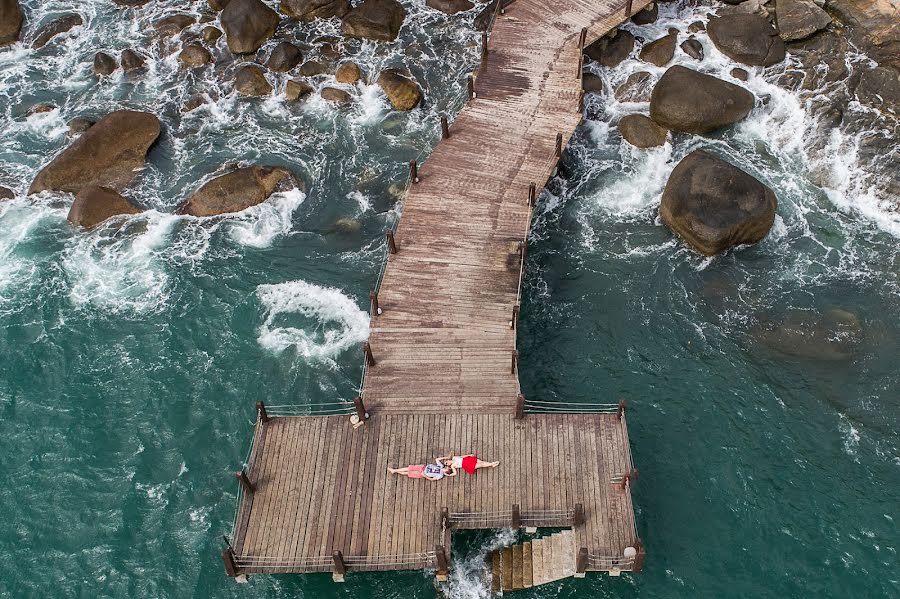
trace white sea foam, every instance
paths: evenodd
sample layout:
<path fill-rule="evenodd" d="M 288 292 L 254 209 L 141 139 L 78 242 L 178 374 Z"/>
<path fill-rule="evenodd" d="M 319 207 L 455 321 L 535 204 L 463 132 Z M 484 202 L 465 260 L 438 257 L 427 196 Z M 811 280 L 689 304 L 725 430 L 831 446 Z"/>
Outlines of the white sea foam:
<path fill-rule="evenodd" d="M 305 201 L 306 195 L 297 188 L 289 191 L 273 194 L 267 201 L 247 209 L 231 218 L 228 227 L 231 238 L 242 245 L 258 248 L 268 247 L 275 238 L 289 234 L 293 224 L 293 212 Z"/>
<path fill-rule="evenodd" d="M 366 340 L 369 332 L 369 317 L 353 300 L 337 289 L 313 284 L 298 280 L 278 284 L 262 285 L 257 288 L 257 295 L 266 309 L 266 319 L 259 329 L 258 343 L 265 348 L 277 352 L 293 347 L 299 355 L 312 361 L 331 362 L 339 353 Z M 286 322 L 292 315 L 301 319 L 305 326 L 292 326 Z"/>
<path fill-rule="evenodd" d="M 455 561 L 449 579 L 447 597 L 451 599 L 487 599 L 490 595 L 490 589 L 486 587 L 484 583 L 487 570 L 485 558 L 491 551 L 514 544 L 517 537 L 515 532 L 511 529 L 501 529 L 477 551 L 470 555 L 466 559 Z"/>

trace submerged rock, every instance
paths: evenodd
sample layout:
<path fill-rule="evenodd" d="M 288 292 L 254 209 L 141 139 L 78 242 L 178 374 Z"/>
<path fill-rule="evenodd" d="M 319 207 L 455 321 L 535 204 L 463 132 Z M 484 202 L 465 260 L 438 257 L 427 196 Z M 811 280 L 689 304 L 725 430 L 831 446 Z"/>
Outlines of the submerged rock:
<path fill-rule="evenodd" d="M 776 13 L 779 35 L 785 41 L 795 41 L 804 39 L 828 26 L 831 22 L 831 16 L 811 0 L 778 0 L 776 7 Z"/>
<path fill-rule="evenodd" d="M 593 61 L 598 62 L 601 66 L 610 67 L 616 66 L 626 59 L 630 54 L 634 47 L 634 37 L 629 31 L 619 29 L 611 37 L 605 36 L 600 38 L 585 48 L 584 53 Z"/>
<path fill-rule="evenodd" d="M 631 74 L 624 82 L 617 87 L 614 93 L 615 98 L 620 102 L 645 102 L 650 100 L 651 93 L 655 79 L 651 73 L 643 71 L 639 71 Z"/>
<path fill-rule="evenodd" d="M 88 228 L 93 227 L 114 216 L 139 213 L 143 211 L 114 190 L 107 187 L 90 185 L 84 187 L 78 192 L 69 212 L 67 218 L 71 224 Z"/>
<path fill-rule="evenodd" d="M 270 94 L 273 90 L 273 88 L 266 78 L 261 68 L 255 65 L 247 65 L 238 70 L 235 76 L 234 82 L 236 91 L 241 95 L 246 96 L 264 96 Z M 238 0 L 232 0 L 233 3 Z"/>
<path fill-rule="evenodd" d="M 655 122 L 670 129 L 687 133 L 706 134 L 728 125 L 738 122 L 748 115 L 754 106 L 754 95 L 744 88 L 709 75 L 677 65 L 668 69 L 653 89 L 650 102 L 650 116 Z"/>
<path fill-rule="evenodd" d="M 22 22 L 22 14 L 18 0 L 0 0 L 0 46 L 14 43 L 18 41 L 21 30 Z"/>
<path fill-rule="evenodd" d="M 119 192 L 132 181 L 137 171 L 143 167 L 147 151 L 160 135 L 160 121 L 150 113 L 123 110 L 110 113 L 90 128 L 39 172 L 29 190 L 29 194 L 50 190 L 76 193 L 87 185 L 107 186 Z"/>
<path fill-rule="evenodd" d="M 351 8 L 349 0 L 281 0 L 280 5 L 281 12 L 290 17 L 303 21 L 309 21 L 319 18 L 343 17 Z"/>
<path fill-rule="evenodd" d="M 342 29 L 345 35 L 358 38 L 365 38 L 380 41 L 392 41 L 396 39 L 406 17 L 406 9 L 396 0 L 364 0 L 361 4 L 350 10 L 343 19 Z"/>
<path fill-rule="evenodd" d="M 377 80 L 378 84 L 386 94 L 394 109 L 402 111 L 407 111 L 411 110 L 417 106 L 421 100 L 422 96 L 421 90 L 415 81 L 405 74 L 395 69 L 385 69 L 379 75 Z"/>
<path fill-rule="evenodd" d="M 659 146 L 664 144 L 668 134 L 668 130 L 658 125 L 645 115 L 639 114 L 632 114 L 621 118 L 618 124 L 619 131 L 622 136 L 627 142 L 636 147 L 644 149 Z"/>
<path fill-rule="evenodd" d="M 178 59 L 181 64 L 187 68 L 199 68 L 208 64 L 212 61 L 212 55 L 206 48 L 199 44 L 187 44 L 179 54 Z"/>
<path fill-rule="evenodd" d="M 231 0 L 220 14 L 220 21 L 225 32 L 227 45 L 231 52 L 238 54 L 247 54 L 255 52 L 267 41 L 273 36 L 280 20 L 278 14 L 260 0 Z"/>
<path fill-rule="evenodd" d="M 43 47 L 52 40 L 55 36 L 68 31 L 77 26 L 83 25 L 83 20 L 80 14 L 73 13 L 62 16 L 43 26 L 35 33 L 32 43 L 32 48 L 39 49 Z"/>
<path fill-rule="evenodd" d="M 300 49 L 292 43 L 284 41 L 277 44 L 270 54 L 266 64 L 267 68 L 271 71 L 281 73 L 290 71 L 300 63 L 303 57 Z"/>
<path fill-rule="evenodd" d="M 774 222 L 777 200 L 773 191 L 755 178 L 733 165 L 702 150 L 696 150 L 683 159 L 674 169 L 664 189 L 660 206 L 660 217 L 664 223 L 702 254 L 713 255 L 738 245 L 756 243 L 765 237 Z"/>
<path fill-rule="evenodd" d="M 205 217 L 237 212 L 261 203 L 277 190 L 297 187 L 297 182 L 291 172 L 284 168 L 269 166 L 254 166 L 241 168 L 213 179 L 202 186 L 187 199 L 179 208 L 177 213 Z"/>
<path fill-rule="evenodd" d="M 671 33 L 666 36 L 644 45 L 639 54 L 639 58 L 644 61 L 662 67 L 669 63 L 674 56 L 677 40 L 677 33 Z"/>
<path fill-rule="evenodd" d="M 474 7 L 474 4 L 468 0 L 426 0 L 425 4 L 431 8 L 451 15 L 470 10 Z"/>
<path fill-rule="evenodd" d="M 120 56 L 120 61 L 124 72 L 128 73 L 142 68 L 145 64 L 145 58 L 131 49 L 124 49 Z"/>
<path fill-rule="evenodd" d="M 69 133 L 73 135 L 84 133 L 96 123 L 88 118 L 78 117 L 68 121 Z"/>
<path fill-rule="evenodd" d="M 103 52 L 99 52 L 94 56 L 93 67 L 93 71 L 96 76 L 110 76 L 118 67 L 115 58 Z"/>
<path fill-rule="evenodd" d="M 770 66 L 785 60 L 785 45 L 774 28 L 765 18 L 751 14 L 728 14 L 724 16 L 710 18 L 707 28 L 708 35 L 718 49 L 728 57 L 747 65 L 756 66 Z"/>
<path fill-rule="evenodd" d="M 856 315 L 848 311 L 840 309 L 832 309 L 822 313 L 809 310 L 792 310 L 776 322 L 764 322 L 754 328 L 753 335 L 759 342 L 781 353 L 802 358 L 827 362 L 849 361 L 857 352 L 862 342 L 864 333 L 862 324 Z"/>

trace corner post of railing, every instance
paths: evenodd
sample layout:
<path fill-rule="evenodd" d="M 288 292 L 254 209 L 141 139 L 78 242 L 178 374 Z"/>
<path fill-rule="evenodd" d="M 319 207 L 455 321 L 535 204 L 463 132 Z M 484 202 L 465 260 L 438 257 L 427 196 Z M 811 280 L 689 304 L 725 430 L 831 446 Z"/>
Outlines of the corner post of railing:
<path fill-rule="evenodd" d="M 229 546 L 222 550 L 222 558 L 227 577 L 235 578 L 240 574 L 238 566 L 236 565 L 234 553 L 232 547 Z"/>
<path fill-rule="evenodd" d="M 441 135 L 442 139 L 447 139 L 450 137 L 449 124 L 448 118 L 444 115 L 440 116 L 441 131 Z"/>
<path fill-rule="evenodd" d="M 468 74 L 467 85 L 469 101 L 475 99 L 477 96 L 475 88 L 475 79 L 473 74 Z"/>
<path fill-rule="evenodd" d="M 379 303 L 378 295 L 376 291 L 371 291 L 369 295 L 371 306 L 371 312 L 372 316 L 382 315 L 382 310 Z"/>
<path fill-rule="evenodd" d="M 624 473 L 622 477 L 621 488 L 622 490 L 626 490 L 632 480 L 636 480 L 639 475 L 639 471 L 636 469 L 630 469 Z"/>
<path fill-rule="evenodd" d="M 533 207 L 536 202 L 536 184 L 537 183 L 533 182 L 529 184 L 528 201 L 529 206 Z"/>
<path fill-rule="evenodd" d="M 555 154 L 557 158 L 561 157 L 563 144 L 563 136 L 561 132 L 557 134 L 556 139 L 556 143 Z"/>
<path fill-rule="evenodd" d="M 623 400 L 619 400 L 618 405 L 617 413 L 617 417 L 619 421 L 622 421 L 623 417 L 625 413 L 626 406 L 626 402 Z"/>
<path fill-rule="evenodd" d="M 577 553 L 576 561 L 576 565 L 575 578 L 583 578 L 585 577 L 588 564 L 588 549 L 582 546 Z"/>
<path fill-rule="evenodd" d="M 520 508 L 518 504 L 513 504 L 511 511 L 511 528 L 516 529 L 521 528 L 521 519 Z"/>
<path fill-rule="evenodd" d="M 512 316 L 510 322 L 510 328 L 514 330 L 516 329 L 520 313 L 520 304 L 515 304 L 512 309 Z"/>
<path fill-rule="evenodd" d="M 397 254 L 397 247 L 395 239 L 394 233 L 391 229 L 387 229 L 385 233 L 389 251 L 390 254 Z"/>
<path fill-rule="evenodd" d="M 357 417 L 359 423 L 363 423 L 369 418 L 369 414 L 367 413 L 361 396 L 355 396 L 354 399 L 354 405 L 355 413 Z"/>
<path fill-rule="evenodd" d="M 414 184 L 419 182 L 418 169 L 417 161 L 413 160 L 409 162 L 410 174 L 410 181 Z"/>
<path fill-rule="evenodd" d="M 376 366 L 376 361 L 373 354 L 370 343 L 365 341 L 363 344 L 363 350 L 367 366 L 372 367 Z"/>
<path fill-rule="evenodd" d="M 332 557 L 333 564 L 332 577 L 335 582 L 342 583 L 345 581 L 346 565 L 341 551 L 338 550 L 333 552 Z"/>
<path fill-rule="evenodd" d="M 449 560 L 444 546 L 439 544 L 435 546 L 436 566 L 436 578 L 441 582 L 446 581 L 449 574 Z"/>
<path fill-rule="evenodd" d="M 584 521 L 584 508 L 582 503 L 575 504 L 573 520 L 573 526 L 577 527 L 583 525 Z"/>
<path fill-rule="evenodd" d="M 481 62 L 482 66 L 486 63 L 488 55 L 488 43 L 489 37 L 487 32 L 482 32 L 481 45 Z"/>
<path fill-rule="evenodd" d="M 237 478 L 242 489 L 245 495 L 251 498 L 255 490 L 253 485 L 250 480 L 245 469 L 243 467 L 241 470 L 235 473 L 235 477 Z"/>
<path fill-rule="evenodd" d="M 633 5 L 633 0 L 627 0 L 626 3 L 626 12 L 625 17 L 629 19 L 632 15 Z"/>
<path fill-rule="evenodd" d="M 632 572 L 640 572 L 642 569 L 644 564 L 646 552 L 643 544 L 640 538 L 635 539 L 634 547 L 636 551 L 632 568 Z"/>
<path fill-rule="evenodd" d="M 270 419 L 268 415 L 263 401 L 256 401 L 256 408 L 258 415 L 259 420 L 262 425 L 266 424 Z"/>
<path fill-rule="evenodd" d="M 511 374 L 516 374 L 517 370 L 518 353 L 516 350 L 512 350 L 511 355 Z"/>
<path fill-rule="evenodd" d="M 519 393 L 516 400 L 515 415 L 515 420 L 520 420 L 524 419 L 525 398 L 523 394 Z"/>

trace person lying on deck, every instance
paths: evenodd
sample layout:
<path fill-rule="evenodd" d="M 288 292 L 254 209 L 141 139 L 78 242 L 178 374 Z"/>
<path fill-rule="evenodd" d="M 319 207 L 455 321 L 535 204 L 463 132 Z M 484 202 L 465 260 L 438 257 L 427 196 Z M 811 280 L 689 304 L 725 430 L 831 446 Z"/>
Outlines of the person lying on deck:
<path fill-rule="evenodd" d="M 448 468 L 439 463 L 423 464 L 410 465 L 402 468 L 394 468 L 388 467 L 388 472 L 392 474 L 404 475 L 412 479 L 425 478 L 432 481 L 437 481 L 444 477 L 449 472 Z"/>
<path fill-rule="evenodd" d="M 468 455 L 456 456 L 451 453 L 450 455 L 436 458 L 436 462 L 452 469 L 453 473 L 446 475 L 453 476 L 456 474 L 456 470 L 461 469 L 470 474 L 475 474 L 475 471 L 480 468 L 493 468 L 499 465 L 500 461 L 490 462 L 479 460 L 476 455 Z"/>

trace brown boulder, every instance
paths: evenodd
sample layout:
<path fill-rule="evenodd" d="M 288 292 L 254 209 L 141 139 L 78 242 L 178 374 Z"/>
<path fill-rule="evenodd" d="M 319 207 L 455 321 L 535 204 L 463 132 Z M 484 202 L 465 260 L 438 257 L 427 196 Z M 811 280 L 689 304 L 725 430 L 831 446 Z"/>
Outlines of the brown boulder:
<path fill-rule="evenodd" d="M 270 54 L 266 64 L 267 68 L 272 71 L 281 73 L 291 71 L 302 59 L 302 51 L 296 46 L 288 41 L 283 41 L 276 45 Z"/>
<path fill-rule="evenodd" d="M 770 66 L 785 60 L 785 45 L 774 28 L 765 18 L 752 14 L 727 14 L 723 16 L 710 18 L 707 28 L 708 35 L 718 49 L 729 58 L 747 65 L 758 66 Z"/>
<path fill-rule="evenodd" d="M 171 36 L 176 35 L 186 28 L 196 23 L 196 18 L 190 15 L 184 14 L 177 14 L 161 19 L 154 23 L 154 28 L 160 36 Z"/>
<path fill-rule="evenodd" d="M 160 135 L 160 122 L 153 114 L 124 110 L 110 113 L 90 128 L 39 172 L 29 190 L 29 194 L 50 190 L 76 193 L 88 185 L 106 186 L 119 191 L 132 181 L 137 171 L 143 167 L 147 151 Z"/>
<path fill-rule="evenodd" d="M 339 66 L 335 73 L 335 78 L 339 83 L 350 84 L 354 84 L 360 80 L 362 74 L 359 66 L 355 62 L 348 61 Z"/>
<path fill-rule="evenodd" d="M 260 0 L 231 0 L 220 14 L 220 21 L 226 35 L 227 44 L 231 52 L 238 54 L 246 54 L 255 52 L 268 40 L 273 36 L 280 20 L 278 14 Z"/>
<path fill-rule="evenodd" d="M 587 93 L 603 94 L 605 87 L 602 78 L 592 73 L 584 73 L 582 76 L 582 89 Z"/>
<path fill-rule="evenodd" d="M 296 182 L 292 173 L 284 168 L 269 166 L 253 166 L 241 168 L 210 180 L 190 196 L 186 202 L 179 207 L 178 212 L 182 214 L 205 217 L 237 212 L 264 202 L 272 193 L 281 188 L 296 187 Z"/>
<path fill-rule="evenodd" d="M 128 73 L 139 69 L 143 67 L 145 63 L 145 58 L 129 48 L 122 51 L 120 57 L 120 61 L 124 72 Z"/>
<path fill-rule="evenodd" d="M 310 77 L 328 73 L 331 70 L 330 67 L 318 61 L 310 60 L 303 64 L 298 71 L 299 75 L 306 77 Z"/>
<path fill-rule="evenodd" d="M 272 92 L 273 88 L 266 78 L 261 68 L 255 65 L 247 65 L 238 70 L 235 76 L 234 82 L 236 91 L 241 95 L 246 96 L 266 96 Z M 239 0 L 232 0 L 232 4 L 237 1 Z"/>
<path fill-rule="evenodd" d="M 0 200 L 14 199 L 15 195 L 13 191 L 5 187 L 0 186 Z"/>
<path fill-rule="evenodd" d="M 199 68 L 206 65 L 212 61 L 212 55 L 206 48 L 199 44 L 194 43 L 186 45 L 179 54 L 178 59 L 182 66 L 189 68 Z"/>
<path fill-rule="evenodd" d="M 365 0 L 360 4 L 350 10 L 343 19 L 342 28 L 344 34 L 351 37 L 371 39 L 378 41 L 392 41 L 396 39 L 406 17 L 406 9 L 396 0 Z"/>
<path fill-rule="evenodd" d="M 281 12 L 290 17 L 303 21 L 309 21 L 319 18 L 343 17 L 351 8 L 349 0 L 281 0 L 280 5 Z"/>
<path fill-rule="evenodd" d="M 141 213 L 141 209 L 137 207 L 124 197 L 114 190 L 107 187 L 90 185 L 84 187 L 78 192 L 67 216 L 68 221 L 73 225 L 91 228 L 114 216 Z"/>
<path fill-rule="evenodd" d="M 405 74 L 395 69 L 385 69 L 379 74 L 377 82 L 388 97 L 388 98 L 395 110 L 408 111 L 416 107 L 422 99 L 422 93 L 417 83 Z"/>
<path fill-rule="evenodd" d="M 451 15 L 470 10 L 474 7 L 474 4 L 468 0 L 426 0 L 425 4 L 432 9 Z"/>
<path fill-rule="evenodd" d="M 68 122 L 69 134 L 73 135 L 77 135 L 85 132 L 95 124 L 93 120 L 81 117 L 76 117 Z"/>
<path fill-rule="evenodd" d="M 754 106 L 754 95 L 742 87 L 694 70 L 676 65 L 667 70 L 653 89 L 650 102 L 650 116 L 655 122 L 672 130 L 698 134 L 706 134 L 728 125 L 738 122 L 747 116 Z"/>
<path fill-rule="evenodd" d="M 756 243 L 765 237 L 774 222 L 777 205 L 777 199 L 773 191 L 755 178 L 729 163 L 702 150 L 696 150 L 683 159 L 675 168 L 670 176 L 663 193 L 660 206 L 660 216 L 663 222 L 703 255 L 714 255 L 737 245 Z"/>
<path fill-rule="evenodd" d="M 320 95 L 324 100 L 338 104 L 340 106 L 348 106 L 352 101 L 352 96 L 344 90 L 331 87 L 323 87 L 320 91 Z"/>
<path fill-rule="evenodd" d="M 222 11 L 228 4 L 229 0 L 206 0 L 210 8 L 215 11 Z"/>
<path fill-rule="evenodd" d="M 668 130 L 656 124 L 647 116 L 640 114 L 632 114 L 621 118 L 618 124 L 618 128 L 620 133 L 625 140 L 632 145 L 642 149 L 660 146 L 664 144 L 668 134 Z"/>
<path fill-rule="evenodd" d="M 900 7 L 895 0 L 830 0 L 827 5 L 829 11 L 836 15 L 840 20 L 849 26 L 846 30 L 852 42 L 865 50 L 867 54 L 883 66 L 889 66 L 900 71 Z"/>
<path fill-rule="evenodd" d="M 739 68 L 733 68 L 730 72 L 731 76 L 739 80 L 744 81 L 748 81 L 749 77 L 749 73 L 745 69 Z"/>
<path fill-rule="evenodd" d="M 776 16 L 779 34 L 784 41 L 795 41 L 804 39 L 821 30 L 831 24 L 831 16 L 811 0 L 778 0 L 776 7 Z"/>
<path fill-rule="evenodd" d="M 631 74 L 625 81 L 616 88 L 614 95 L 619 102 L 645 102 L 649 101 L 655 79 L 651 73 L 644 71 L 640 71 Z"/>
<path fill-rule="evenodd" d="M 14 43 L 18 41 L 21 30 L 22 22 L 22 14 L 18 0 L 0 0 L 0 46 Z"/>
<path fill-rule="evenodd" d="M 632 22 L 637 25 L 647 25 L 655 22 L 658 18 L 658 5 L 656 2 L 652 2 L 646 6 L 646 7 L 639 11 L 631 17 Z"/>
<path fill-rule="evenodd" d="M 51 39 L 60 34 L 68 31 L 77 26 L 83 25 L 83 18 L 78 14 L 69 14 L 58 18 L 48 24 L 43 26 L 34 34 L 34 38 L 32 42 L 32 48 L 37 49 L 44 47 Z"/>
<path fill-rule="evenodd" d="M 93 67 L 93 71 L 96 76 L 109 76 L 116 70 L 118 65 L 113 57 L 103 52 L 99 52 L 94 56 Z"/>
<path fill-rule="evenodd" d="M 612 67 L 617 66 L 629 56 L 634 47 L 634 37 L 629 31 L 619 29 L 611 36 L 605 36 L 600 38 L 585 48 L 584 53 L 593 61 L 598 62 L 601 66 Z"/>
<path fill-rule="evenodd" d="M 695 60 L 702 61 L 704 57 L 704 48 L 701 42 L 692 36 L 680 44 L 681 49 L 689 56 Z"/>
<path fill-rule="evenodd" d="M 643 46 L 639 55 L 640 59 L 660 67 L 664 66 L 670 62 L 674 56 L 677 40 L 677 33 L 671 33 L 667 35 Z"/>
<path fill-rule="evenodd" d="M 285 87 L 285 97 L 287 101 L 292 102 L 311 93 L 314 89 L 312 85 L 305 81 L 297 80 L 287 80 Z"/>
<path fill-rule="evenodd" d="M 208 43 L 213 44 L 224 34 L 221 30 L 213 26 L 207 26 L 203 28 L 201 34 L 201 38 Z"/>

